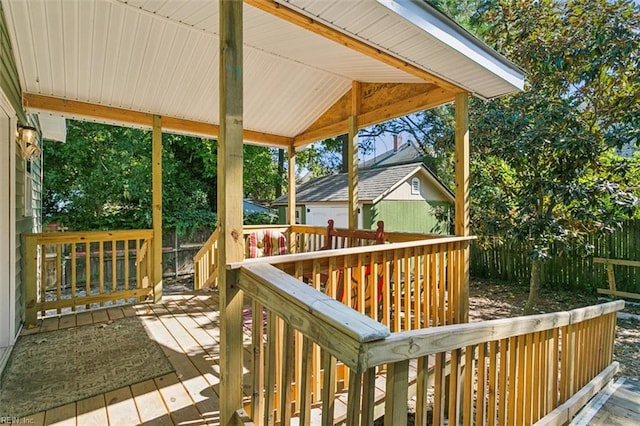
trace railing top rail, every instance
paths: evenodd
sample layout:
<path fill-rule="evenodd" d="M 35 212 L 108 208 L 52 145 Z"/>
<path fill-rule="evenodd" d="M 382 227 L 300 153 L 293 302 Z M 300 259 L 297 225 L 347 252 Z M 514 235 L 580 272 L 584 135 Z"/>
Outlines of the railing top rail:
<path fill-rule="evenodd" d="M 219 228 L 216 228 L 211 235 L 196 254 L 194 256 L 194 262 L 196 262 L 200 260 L 204 255 L 204 254 L 208 252 L 211 245 L 218 239 L 219 233 Z"/>
<path fill-rule="evenodd" d="M 326 234 L 327 228 L 325 224 L 325 226 L 311 225 L 305 225 L 298 224 L 294 225 L 290 225 L 290 228 L 292 232 L 302 232 L 322 234 Z"/>
<path fill-rule="evenodd" d="M 624 301 L 615 301 L 568 311 L 512 318 L 508 318 L 471 323 L 450 325 L 410 331 L 393 333 L 387 339 L 366 343 L 364 349 L 365 354 L 363 360 L 367 368 L 387 363 L 391 363 L 458 349 L 469 346 L 530 333 L 548 330 L 563 326 L 579 323 L 597 317 L 616 312 L 624 308 Z"/>
<path fill-rule="evenodd" d="M 258 301 L 270 310 L 286 320 L 290 324 L 351 368 L 357 369 L 361 364 L 361 347 L 363 343 L 384 339 L 391 334 L 388 328 L 380 323 L 358 312 L 321 292 L 300 283 L 297 279 L 268 264 L 245 265 L 240 269 L 241 278 L 238 285 L 253 299 Z"/>
<path fill-rule="evenodd" d="M 313 252 L 248 259 L 240 262 L 231 263 L 227 266 L 231 269 L 236 269 L 245 266 L 260 264 L 282 264 L 333 257 L 382 252 L 392 250 L 436 245 L 469 241 L 476 239 L 476 236 L 467 236 L 463 237 L 452 237 L 411 241 L 395 243 L 339 249 L 331 249 Z"/>
<path fill-rule="evenodd" d="M 153 229 L 141 229 L 139 230 L 125 230 L 103 231 L 82 231 L 62 232 L 40 233 L 30 233 L 22 234 L 27 238 L 36 238 L 38 244 L 48 244 L 63 243 L 104 241 L 111 240 L 144 239 L 153 237 Z"/>
<path fill-rule="evenodd" d="M 289 230 L 290 226 L 285 224 L 272 224 L 268 225 L 243 225 L 243 233 L 245 234 L 259 230 L 277 230 L 283 232 Z"/>

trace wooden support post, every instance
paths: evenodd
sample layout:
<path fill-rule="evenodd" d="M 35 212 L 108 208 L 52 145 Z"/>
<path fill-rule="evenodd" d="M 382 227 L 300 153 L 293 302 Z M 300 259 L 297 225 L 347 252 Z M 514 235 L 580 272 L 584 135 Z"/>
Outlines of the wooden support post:
<path fill-rule="evenodd" d="M 358 229 L 358 132 L 357 117 L 359 113 L 361 101 L 361 84 L 355 80 L 352 84 L 352 103 L 351 114 L 349 118 L 348 147 L 348 210 L 349 208 L 348 225 L 349 229 Z"/>
<path fill-rule="evenodd" d="M 24 270 L 26 309 L 25 325 L 35 325 L 37 322 L 37 302 L 38 288 L 37 265 L 38 267 L 37 239 L 37 235 L 24 235 L 25 252 L 25 257 Z M 46 272 L 43 268 L 41 279 L 46 279 Z M 44 259 L 45 254 L 43 251 L 42 255 Z"/>
<path fill-rule="evenodd" d="M 153 234 L 153 249 L 152 251 L 153 273 L 154 303 L 161 303 L 163 283 L 162 278 L 163 273 L 162 252 L 163 241 L 162 240 L 162 138 L 161 117 L 157 115 L 153 115 L 152 142 L 152 212 Z"/>
<path fill-rule="evenodd" d="M 458 93 L 455 99 L 455 178 L 456 185 L 455 216 L 455 235 L 460 236 L 470 236 L 470 204 L 469 191 L 470 157 L 469 126 L 468 121 L 469 97 L 467 93 Z M 470 249 L 468 243 L 463 249 L 459 266 L 460 288 L 460 309 L 459 322 L 468 322 L 470 267 Z"/>
<path fill-rule="evenodd" d="M 287 224 L 292 225 L 296 224 L 296 175 L 295 171 L 296 165 L 296 152 L 294 147 L 290 146 L 288 149 L 288 203 Z M 289 234 L 289 249 L 290 253 L 296 253 L 296 237 L 294 233 Z"/>
<path fill-rule="evenodd" d="M 219 88 L 220 92 L 220 135 L 218 146 L 218 214 L 219 238 L 218 242 L 219 290 L 221 341 L 220 366 L 221 373 L 220 388 L 220 424 L 226 425 L 231 423 L 237 410 L 242 408 L 243 365 L 242 316 L 242 293 L 237 286 L 238 272 L 225 268 L 228 263 L 242 261 L 244 256 L 243 241 L 243 85 L 243 2 L 232 0 L 220 0 L 219 18 L 220 40 L 219 48 L 220 52 Z"/>

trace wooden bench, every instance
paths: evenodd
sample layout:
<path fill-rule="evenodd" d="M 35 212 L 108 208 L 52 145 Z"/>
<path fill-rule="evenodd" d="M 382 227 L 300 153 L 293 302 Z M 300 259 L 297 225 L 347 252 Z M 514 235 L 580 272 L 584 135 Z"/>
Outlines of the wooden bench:
<path fill-rule="evenodd" d="M 605 294 L 620 297 L 636 299 L 640 300 L 640 294 L 620 291 L 617 290 L 616 286 L 614 270 L 614 265 L 636 267 L 640 267 L 640 261 L 614 259 L 600 258 L 593 258 L 593 262 L 599 264 L 603 264 L 606 266 L 607 270 L 609 289 L 604 289 L 598 288 L 597 291 L 600 294 Z"/>

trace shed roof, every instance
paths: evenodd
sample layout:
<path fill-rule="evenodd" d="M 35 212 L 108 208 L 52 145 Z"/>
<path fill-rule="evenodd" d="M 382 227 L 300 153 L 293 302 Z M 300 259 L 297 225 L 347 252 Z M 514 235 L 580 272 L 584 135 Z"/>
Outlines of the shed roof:
<path fill-rule="evenodd" d="M 366 169 L 358 171 L 358 201 L 368 203 L 375 203 L 389 193 L 406 180 L 417 173 L 423 173 L 427 178 L 449 201 L 454 202 L 454 196 L 451 192 L 430 170 L 420 163 L 406 164 Z M 347 173 L 341 173 L 312 179 L 296 188 L 296 203 L 301 204 L 317 202 L 348 202 L 348 190 Z M 285 194 L 274 201 L 271 205 L 287 205 L 288 196 Z"/>
<path fill-rule="evenodd" d="M 524 75 L 520 69 L 490 49 L 424 1 L 400 0 L 244 0 L 244 115 L 245 139 L 278 145 L 288 145 L 297 137 L 301 145 L 322 138 L 326 132 L 306 133 L 349 91 L 354 81 L 375 85 L 363 88 L 370 91 L 382 84 L 422 84 L 422 92 L 428 92 L 433 102 L 417 101 L 407 109 L 418 109 L 450 101 L 455 92 L 466 91 L 487 99 L 523 89 Z M 151 114 L 164 116 L 163 127 L 168 131 L 215 137 L 219 118 L 218 1 L 207 0 L 0 0 L 6 16 L 26 106 L 30 110 L 83 119 L 91 119 L 123 125 L 151 126 Z M 381 122 L 384 115 L 370 118 Z M 398 100 L 407 96 L 398 93 Z M 335 127 L 330 131 L 343 132 Z"/>

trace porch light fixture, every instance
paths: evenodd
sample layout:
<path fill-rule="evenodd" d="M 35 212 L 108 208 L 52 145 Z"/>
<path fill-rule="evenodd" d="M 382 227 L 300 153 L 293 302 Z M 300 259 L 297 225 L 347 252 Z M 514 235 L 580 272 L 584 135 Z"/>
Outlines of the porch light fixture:
<path fill-rule="evenodd" d="M 29 126 L 24 126 L 18 125 L 17 134 L 17 138 L 16 140 L 21 150 L 22 156 L 25 160 L 29 160 L 40 155 L 41 149 L 38 145 L 38 132 L 36 128 Z"/>

